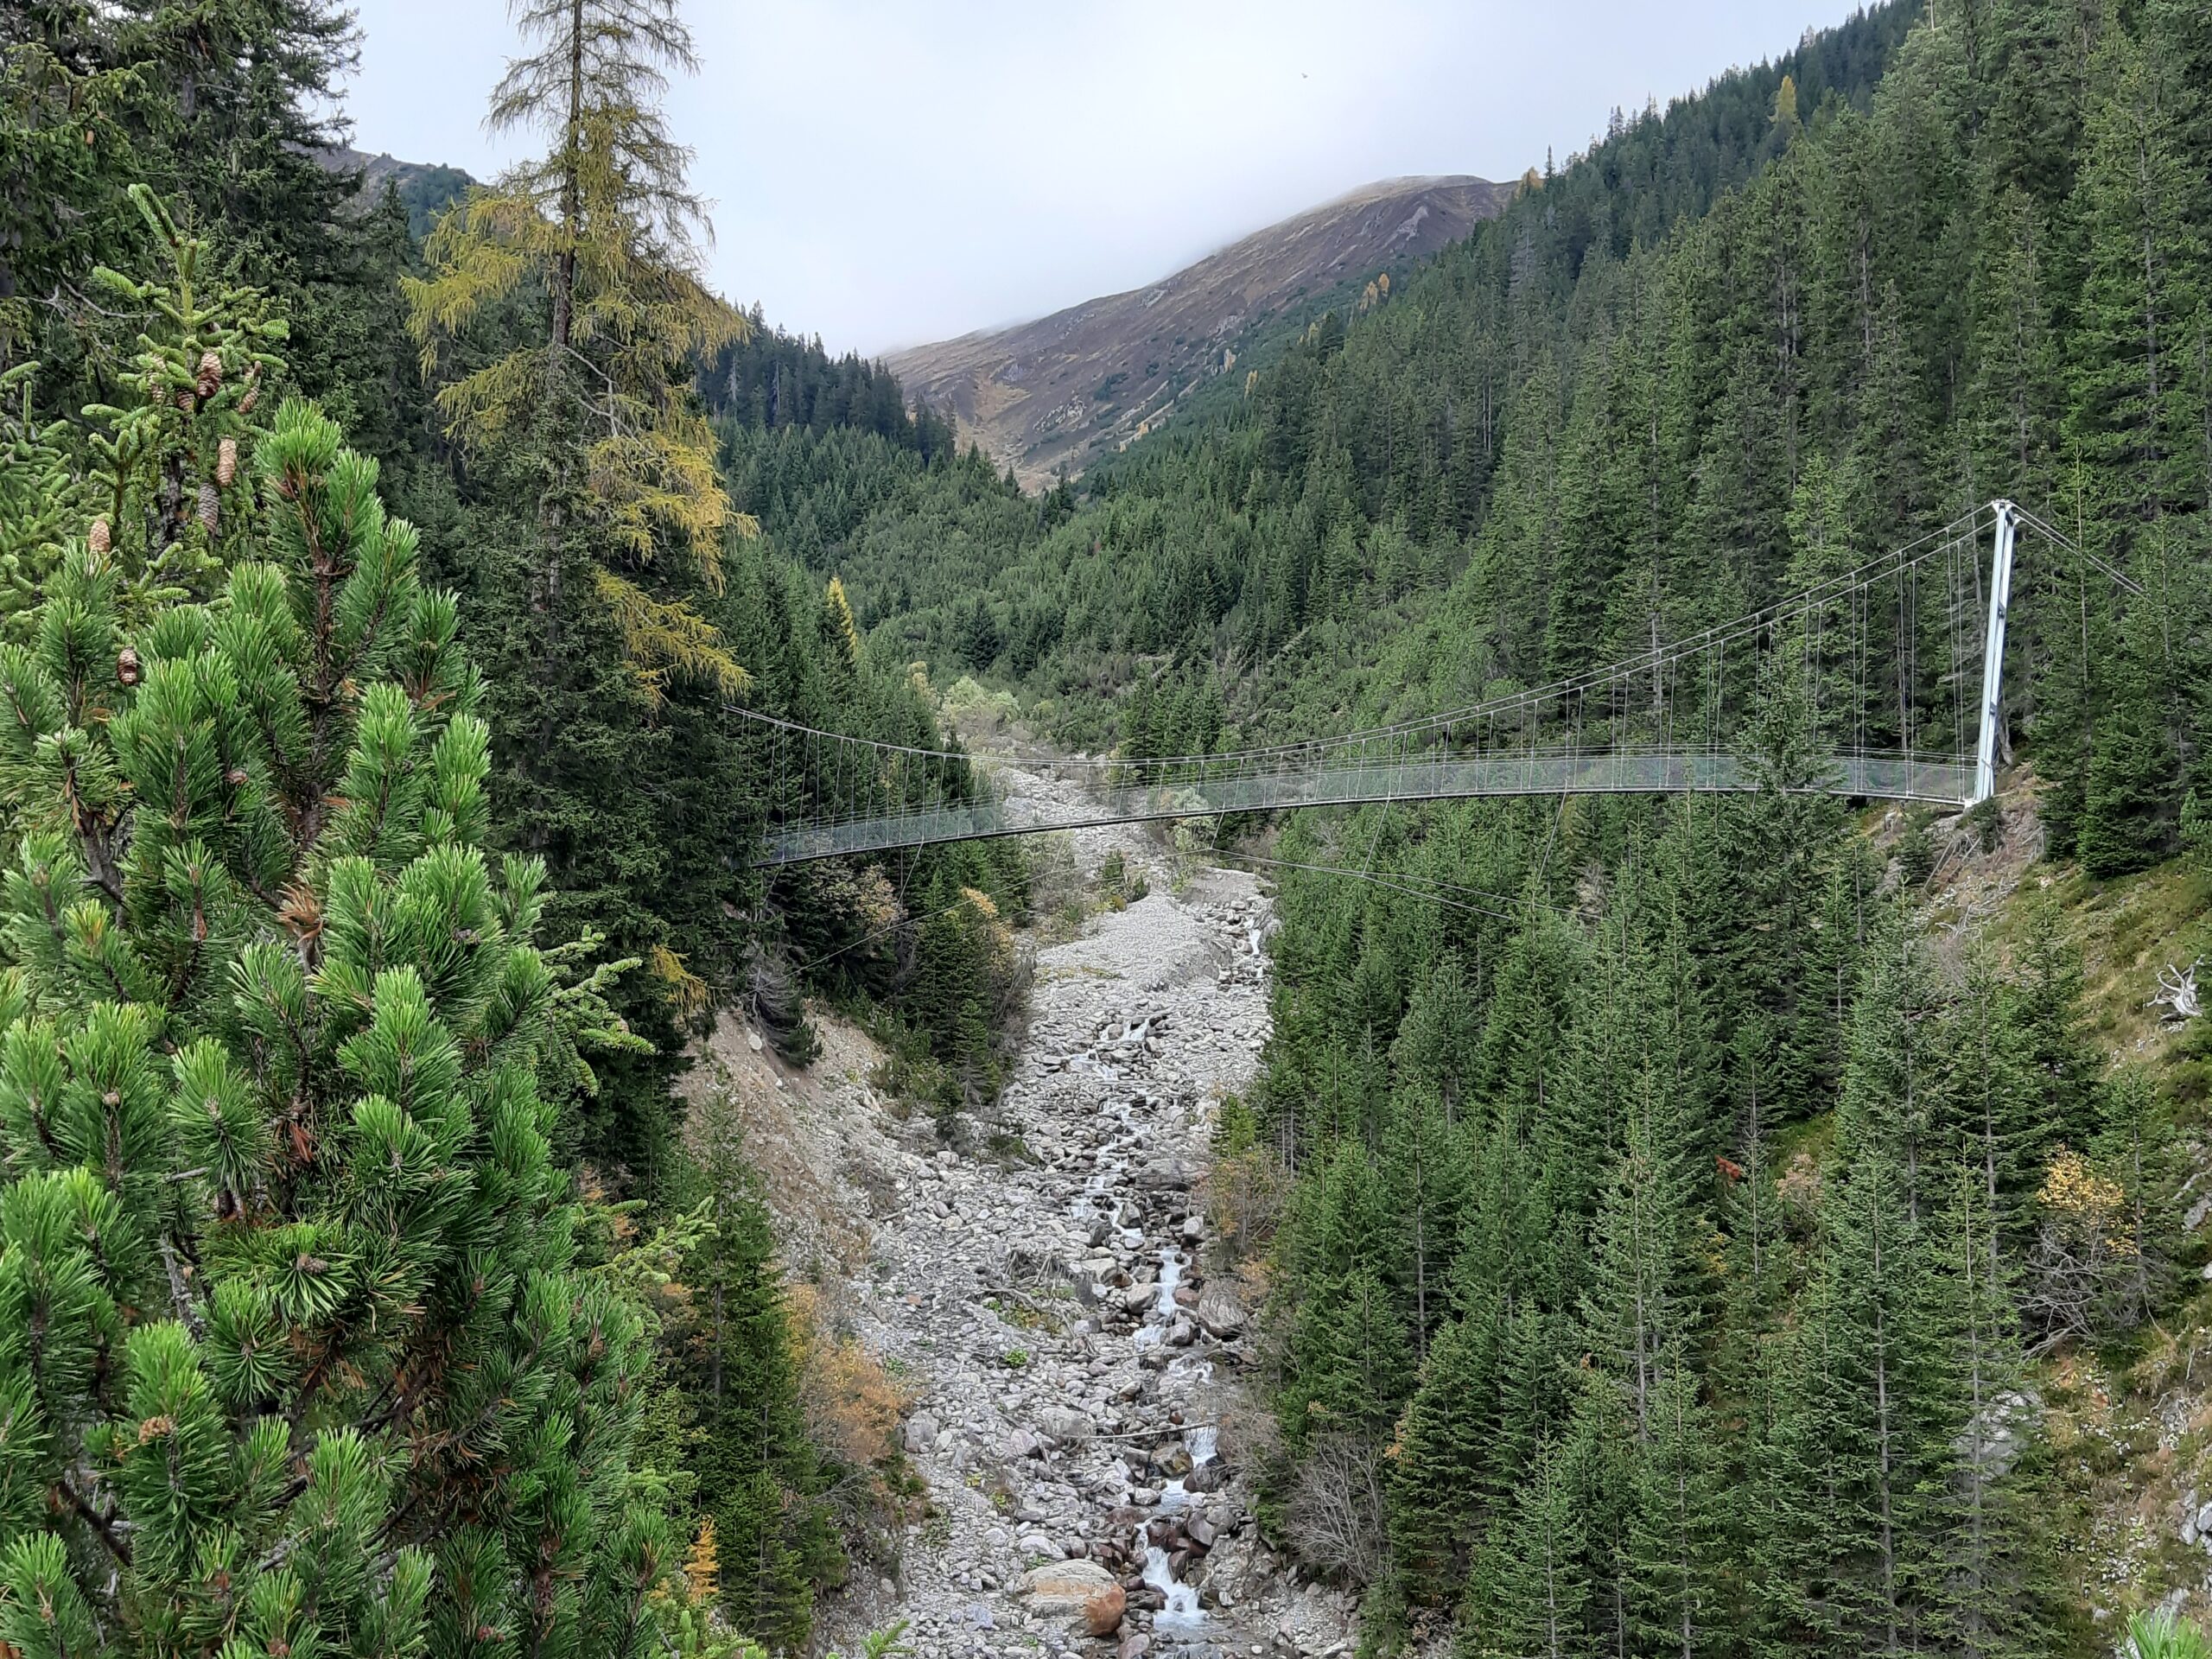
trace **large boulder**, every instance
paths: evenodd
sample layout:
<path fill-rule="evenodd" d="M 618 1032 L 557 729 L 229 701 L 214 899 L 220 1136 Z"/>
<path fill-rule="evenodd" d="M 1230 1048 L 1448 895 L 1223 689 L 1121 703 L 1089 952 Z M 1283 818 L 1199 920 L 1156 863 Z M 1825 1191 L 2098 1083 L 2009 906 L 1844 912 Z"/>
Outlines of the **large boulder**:
<path fill-rule="evenodd" d="M 1154 1191 L 1187 1191 L 1193 1185 L 1199 1171 L 1194 1160 L 1169 1154 L 1149 1160 L 1133 1173 L 1132 1180 L 1139 1188 Z"/>
<path fill-rule="evenodd" d="M 1037 1566 L 1024 1574 L 1020 1592 L 1029 1598 L 1032 1611 L 1041 1617 L 1079 1622 L 1094 1636 L 1109 1635 L 1119 1626 L 1126 1608 L 1126 1593 L 1115 1576 L 1102 1564 L 1087 1559 L 1072 1559 Z"/>
<path fill-rule="evenodd" d="M 1229 1290 L 1217 1283 L 1209 1283 L 1200 1298 L 1194 1311 L 1196 1319 L 1210 1335 L 1219 1340 L 1231 1340 L 1243 1332 L 1246 1318 L 1243 1306 Z"/>
<path fill-rule="evenodd" d="M 1119 1629 L 1126 1612 L 1127 1602 L 1126 1592 L 1119 1582 L 1116 1582 L 1084 1603 L 1083 1612 L 1084 1622 L 1090 1635 L 1099 1637 L 1110 1637 Z"/>
<path fill-rule="evenodd" d="M 1078 1446 L 1088 1442 L 1096 1433 L 1096 1426 L 1088 1414 L 1070 1407 L 1047 1406 L 1037 1414 L 1037 1427 L 1049 1439 L 1063 1446 Z"/>

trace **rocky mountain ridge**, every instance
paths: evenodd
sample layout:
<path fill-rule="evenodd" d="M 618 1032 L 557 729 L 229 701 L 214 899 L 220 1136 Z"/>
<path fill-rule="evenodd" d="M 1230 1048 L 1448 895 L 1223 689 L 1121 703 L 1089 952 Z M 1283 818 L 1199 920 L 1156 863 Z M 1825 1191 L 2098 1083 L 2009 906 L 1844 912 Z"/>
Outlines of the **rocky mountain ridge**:
<path fill-rule="evenodd" d="M 1367 283 L 1428 257 L 1500 212 L 1519 187 L 1458 175 L 1383 180 L 1249 235 L 1151 285 L 1084 302 L 1028 322 L 893 353 L 885 359 L 912 394 L 954 416 L 961 432 L 1031 485 L 1048 480 L 1063 467 L 1072 474 L 1158 428 L 1197 390 L 1225 374 L 1242 373 L 1254 343 L 1329 302 L 1362 303 Z"/>
<path fill-rule="evenodd" d="M 359 199 L 365 206 L 377 201 L 388 184 L 396 188 L 409 214 L 410 228 L 416 237 L 426 236 L 437 216 L 459 200 L 478 181 L 463 169 L 444 164 L 406 162 L 385 152 L 368 153 L 347 145 L 319 151 L 316 158 L 326 169 L 334 173 L 359 172 L 363 179 Z"/>

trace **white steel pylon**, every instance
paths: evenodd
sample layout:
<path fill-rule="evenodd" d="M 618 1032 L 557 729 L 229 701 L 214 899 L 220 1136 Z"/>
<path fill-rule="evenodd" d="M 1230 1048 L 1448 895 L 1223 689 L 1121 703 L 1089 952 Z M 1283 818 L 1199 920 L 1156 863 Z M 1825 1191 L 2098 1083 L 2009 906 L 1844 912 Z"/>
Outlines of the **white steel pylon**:
<path fill-rule="evenodd" d="M 2004 658 L 2018 516 L 2013 503 L 2001 499 L 1992 504 L 1996 518 L 1988 613 L 1985 638 L 1984 671 L 1976 763 L 1973 787 L 1966 804 L 1970 808 L 1993 795 L 2000 727 Z"/>

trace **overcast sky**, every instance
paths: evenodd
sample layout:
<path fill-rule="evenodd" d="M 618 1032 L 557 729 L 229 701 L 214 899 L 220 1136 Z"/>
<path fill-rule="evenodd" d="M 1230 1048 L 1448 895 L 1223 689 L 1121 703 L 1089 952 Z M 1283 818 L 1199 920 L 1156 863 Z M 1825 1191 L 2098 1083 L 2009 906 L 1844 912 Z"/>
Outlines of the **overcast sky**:
<path fill-rule="evenodd" d="M 1726 67 L 1768 58 L 1851 11 L 1855 0 L 687 0 L 704 69 L 671 95 L 674 129 L 696 152 L 695 182 L 715 204 L 712 280 L 731 299 L 764 304 L 771 321 L 869 353 L 1041 315 L 1089 297 L 1141 285 L 1240 235 L 1374 179 L 1459 172 L 1501 180 L 1585 146 L 1611 110 L 1694 90 Z M 513 48 L 502 0 L 355 0 L 364 35 L 361 67 L 347 94 L 359 146 L 490 175 L 506 158 L 480 130 L 485 97 Z"/>

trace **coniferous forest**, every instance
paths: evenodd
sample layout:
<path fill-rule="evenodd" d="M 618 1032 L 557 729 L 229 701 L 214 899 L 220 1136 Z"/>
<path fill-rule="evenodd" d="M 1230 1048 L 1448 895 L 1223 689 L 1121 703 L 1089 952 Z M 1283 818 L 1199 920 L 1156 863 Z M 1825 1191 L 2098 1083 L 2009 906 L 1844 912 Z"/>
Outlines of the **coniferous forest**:
<path fill-rule="evenodd" d="M 818 1376 L 836 1357 L 849 1416 L 898 1388 L 811 1309 L 775 1234 L 756 1155 L 695 1084 L 717 1020 L 740 1017 L 804 1071 L 828 1016 L 866 1027 L 898 1091 L 966 1154 L 1008 1071 L 1046 857 L 1009 839 L 778 868 L 759 858 L 765 827 L 811 804 L 760 716 L 931 753 L 931 800 L 988 789 L 950 732 L 948 689 L 1003 696 L 1040 741 L 1136 763 L 1376 726 L 1550 681 L 1727 621 L 2006 496 L 2063 527 L 2082 554 L 2021 565 L 2002 798 L 1956 818 L 1807 791 L 1827 735 L 1777 651 L 1744 694 L 1760 788 L 1729 796 L 1532 798 L 1207 821 L 1202 855 L 1263 868 L 1276 889 L 1269 1035 L 1255 1087 L 1221 1103 L 1206 1195 L 1219 1262 L 1262 1304 L 1243 1460 L 1270 1547 L 1361 1601 L 1363 1651 L 1587 1659 L 2202 1652 L 2190 1627 L 2126 1621 L 2204 1578 L 2141 1492 L 2196 1494 L 2206 1415 L 2192 1366 L 2212 1317 L 2202 1182 L 2209 1037 L 2144 1004 L 2212 925 L 2212 11 L 2195 0 L 1890 0 L 1531 169 L 1504 213 L 1420 270 L 1273 340 L 1260 369 L 1085 475 L 1030 492 L 886 371 L 710 290 L 706 217 L 659 93 L 697 66 L 677 0 L 522 0 L 487 119 L 531 159 L 430 205 L 332 164 L 357 39 L 331 0 L 29 0 L 0 15 L 0 1653 L 215 1656 L 817 1653 L 824 1599 L 892 1567 L 919 1491 L 887 1420 L 832 1421 Z M 2012 869 L 1999 898 L 1958 896 L 1974 859 Z"/>

